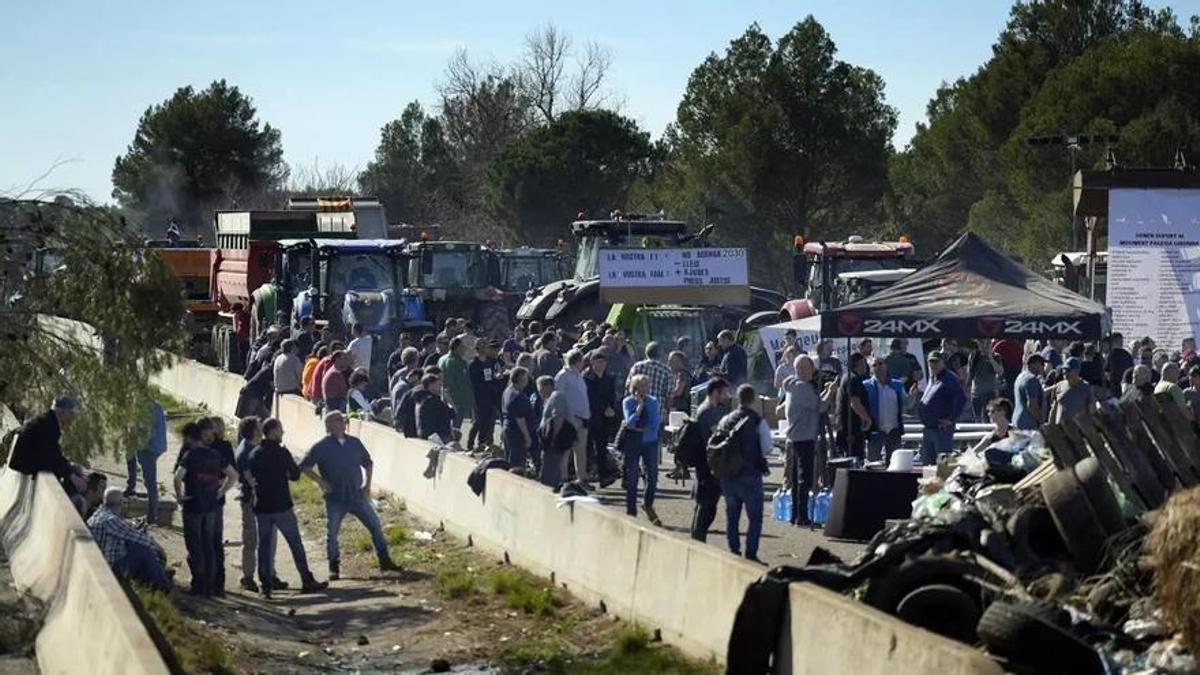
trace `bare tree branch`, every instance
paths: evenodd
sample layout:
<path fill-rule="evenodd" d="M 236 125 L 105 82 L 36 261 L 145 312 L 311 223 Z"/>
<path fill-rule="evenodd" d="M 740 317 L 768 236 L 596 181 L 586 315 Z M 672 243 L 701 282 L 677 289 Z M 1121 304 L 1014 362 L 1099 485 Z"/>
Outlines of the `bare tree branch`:
<path fill-rule="evenodd" d="M 571 107 L 575 109 L 586 109 L 599 107 L 607 98 L 602 89 L 612 62 L 612 53 L 610 49 L 594 41 L 589 41 L 582 54 L 576 58 L 577 71 L 571 83 Z"/>
<path fill-rule="evenodd" d="M 525 53 L 522 61 L 518 67 L 522 75 L 522 84 L 531 103 L 541 116 L 544 122 L 551 122 L 555 119 L 556 107 L 567 92 L 564 77 L 567 60 L 571 52 L 571 38 L 550 23 L 533 31 L 525 37 Z"/>

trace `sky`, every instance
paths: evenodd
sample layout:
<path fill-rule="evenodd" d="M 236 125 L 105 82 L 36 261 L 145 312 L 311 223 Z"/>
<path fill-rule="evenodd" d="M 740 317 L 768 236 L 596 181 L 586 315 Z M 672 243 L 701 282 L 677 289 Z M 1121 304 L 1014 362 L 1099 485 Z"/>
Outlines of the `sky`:
<path fill-rule="evenodd" d="M 621 110 L 657 137 L 672 120 L 691 71 L 710 53 L 720 53 L 754 21 L 775 39 L 811 13 L 823 24 L 839 48 L 839 59 L 877 71 L 886 83 L 886 101 L 900 111 L 894 146 L 905 147 L 938 85 L 972 73 L 989 57 L 992 43 L 1005 24 L 1010 4 L 1005 0 L 837 0 L 736 0 L 556 2 L 474 0 L 438 2 L 269 2 L 262 0 L 186 2 L 121 2 L 101 0 L 4 0 L 5 37 L 0 43 L 0 192 L 18 194 L 32 184 L 39 190 L 78 189 L 100 202 L 111 201 L 112 162 L 131 142 L 140 113 L 186 84 L 201 88 L 223 77 L 252 98 L 261 118 L 281 130 L 286 160 L 294 167 L 339 165 L 361 169 L 370 161 L 382 127 L 414 99 L 434 110 L 438 83 L 448 59 L 462 47 L 473 60 L 507 62 L 519 57 L 524 36 L 547 22 L 571 35 L 577 45 L 592 40 L 610 48 L 613 58 L 609 89 Z M 1185 0 L 1171 4 L 1182 18 L 1200 12 L 1200 0 Z"/>

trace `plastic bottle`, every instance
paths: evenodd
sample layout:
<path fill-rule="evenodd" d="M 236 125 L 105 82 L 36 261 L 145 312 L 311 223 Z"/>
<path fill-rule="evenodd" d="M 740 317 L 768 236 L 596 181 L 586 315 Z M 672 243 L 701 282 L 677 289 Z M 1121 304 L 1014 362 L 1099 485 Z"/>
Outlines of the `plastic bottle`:
<path fill-rule="evenodd" d="M 782 496 L 782 504 L 781 513 L 779 519 L 782 522 L 788 523 L 792 522 L 794 504 L 793 495 L 791 489 L 785 489 Z"/>
<path fill-rule="evenodd" d="M 784 488 L 781 487 L 774 492 L 771 502 L 772 506 L 772 516 L 775 521 L 782 521 L 782 508 L 783 506 L 782 499 L 784 492 Z"/>
<path fill-rule="evenodd" d="M 808 494 L 807 507 L 807 516 L 810 523 L 817 524 L 816 515 L 817 511 L 818 493 L 811 489 Z"/>
<path fill-rule="evenodd" d="M 824 525 L 827 519 L 829 507 L 831 500 L 831 492 L 827 489 L 822 489 L 816 496 L 817 503 L 813 520 L 817 524 Z"/>

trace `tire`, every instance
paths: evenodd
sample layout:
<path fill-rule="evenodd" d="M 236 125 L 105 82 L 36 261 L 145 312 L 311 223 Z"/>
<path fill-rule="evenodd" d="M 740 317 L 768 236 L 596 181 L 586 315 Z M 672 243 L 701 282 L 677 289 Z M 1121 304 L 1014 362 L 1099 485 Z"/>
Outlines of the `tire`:
<path fill-rule="evenodd" d="M 971 644 L 976 642 L 975 627 L 983 614 L 977 597 L 973 597 L 959 587 L 948 584 L 932 584 L 917 588 L 901 599 L 896 608 L 896 617 L 908 623 L 925 629 L 948 638 Z"/>
<path fill-rule="evenodd" d="M 1097 651 L 1051 619 L 1046 607 L 997 601 L 988 606 L 979 620 L 976 632 L 990 653 L 1018 664 L 1036 668 L 1041 672 L 1068 673 L 1083 675 L 1103 673 L 1104 667 Z"/>
<path fill-rule="evenodd" d="M 511 321 L 506 303 L 502 301 L 482 301 L 477 307 L 477 318 L 476 322 L 480 327 L 482 335 L 498 339 L 506 339 L 511 336 Z"/>
<path fill-rule="evenodd" d="M 1120 507 L 1108 484 L 1106 474 L 1095 457 L 1089 457 L 1077 463 L 1073 468 L 1076 477 L 1093 508 L 1106 533 L 1111 536 L 1124 530 L 1126 526 Z"/>
<path fill-rule="evenodd" d="M 914 601 L 912 594 L 921 589 L 933 586 L 948 586 L 961 592 L 962 596 L 950 596 L 941 590 L 942 597 L 951 598 L 953 604 L 961 604 L 963 596 L 975 604 L 977 617 L 984 607 L 983 589 L 969 577 L 990 578 L 990 574 L 979 566 L 957 558 L 937 556 L 923 556 L 906 561 L 896 568 L 890 569 L 870 581 L 864 599 L 864 603 L 893 615 L 897 615 L 902 604 L 906 606 Z M 975 639 L 973 626 L 968 624 L 967 629 L 952 637 L 973 643 Z"/>
<path fill-rule="evenodd" d="M 1049 510 L 1043 507 L 1030 507 L 1017 511 L 1009 520 L 1006 526 L 1012 551 L 1020 565 L 1033 565 L 1042 560 L 1058 560 L 1069 559 L 1070 553 Z"/>
<path fill-rule="evenodd" d="M 1072 555 L 1077 569 L 1084 574 L 1092 574 L 1102 561 L 1107 536 L 1106 532 L 1072 468 L 1060 470 L 1048 478 L 1041 487 L 1043 497 L 1058 529 Z"/>

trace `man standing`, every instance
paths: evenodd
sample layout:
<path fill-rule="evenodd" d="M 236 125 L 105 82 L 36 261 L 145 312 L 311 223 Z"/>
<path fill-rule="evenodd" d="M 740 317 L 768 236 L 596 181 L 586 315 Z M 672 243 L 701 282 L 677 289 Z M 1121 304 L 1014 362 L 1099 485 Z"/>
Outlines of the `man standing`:
<path fill-rule="evenodd" d="M 60 443 L 62 431 L 70 426 L 76 415 L 76 403 L 71 397 L 60 396 L 54 399 L 51 409 L 27 421 L 18 435 L 9 460 L 10 468 L 26 475 L 35 476 L 40 472 L 53 473 L 63 484 L 69 495 L 81 492 L 86 488 L 84 483 L 73 484 L 71 465 L 63 454 Z"/>
<path fill-rule="evenodd" d="M 629 372 L 629 376 L 640 375 L 646 375 L 649 381 L 649 394 L 659 401 L 664 408 L 670 403 L 673 387 L 673 376 L 672 369 L 662 361 L 663 354 L 660 345 L 656 342 L 650 342 L 645 349 L 645 359 L 634 364 Z"/>
<path fill-rule="evenodd" d="M 154 542 L 147 533 L 132 526 L 120 516 L 125 498 L 121 489 L 113 487 L 105 491 L 102 503 L 87 520 L 88 528 L 109 565 L 117 576 L 146 584 L 157 590 L 169 592 L 170 582 L 160 557 L 166 558 L 160 546 Z"/>
<path fill-rule="evenodd" d="M 445 357 L 450 351 L 451 338 L 434 338 L 434 344 L 433 348 L 423 361 L 421 366 L 435 366 L 439 365 L 441 359 Z"/>
<path fill-rule="evenodd" d="M 867 397 L 863 383 L 868 371 L 865 358 L 861 353 L 855 352 L 850 355 L 846 374 L 841 379 L 837 399 L 836 413 L 838 428 L 837 443 L 848 456 L 860 459 L 864 458 L 866 434 L 872 429 L 872 420 L 867 410 L 865 402 Z"/>
<path fill-rule="evenodd" d="M 321 393 L 326 411 L 335 411 L 346 412 L 348 403 L 349 387 L 345 373 L 351 366 L 353 358 L 349 351 L 338 351 L 333 354 L 332 366 L 325 372 L 321 385 Z"/>
<path fill-rule="evenodd" d="M 296 341 L 290 339 L 282 341 L 279 353 L 275 358 L 272 366 L 274 373 L 274 388 L 277 397 L 288 394 L 300 395 L 303 370 L 303 365 L 297 355 Z"/>
<path fill-rule="evenodd" d="M 300 331 L 293 337 L 296 347 L 296 356 L 302 360 L 306 359 L 312 354 L 318 338 L 314 318 L 310 315 L 301 318 L 300 323 Z"/>
<path fill-rule="evenodd" d="M 250 481 L 249 462 L 251 453 L 262 441 L 262 422 L 259 417 L 251 416 L 240 419 L 238 427 L 238 444 L 235 456 L 235 466 L 239 479 L 239 492 L 238 497 L 241 519 L 242 545 L 242 576 L 239 583 L 243 590 L 258 592 L 259 588 L 253 577 L 257 569 L 257 555 L 258 537 L 257 522 L 254 510 L 254 492 Z"/>
<path fill-rule="evenodd" d="M 414 398 L 418 437 L 428 439 L 435 435 L 440 439 L 442 444 L 448 443 L 452 440 L 451 429 L 452 410 L 442 399 L 441 395 L 443 390 L 439 376 L 432 374 L 422 377 L 422 391 L 415 393 Z"/>
<path fill-rule="evenodd" d="M 1155 385 L 1154 394 L 1166 393 L 1178 404 L 1181 409 L 1186 408 L 1186 404 L 1181 387 L 1178 384 L 1181 374 L 1181 370 L 1179 364 L 1174 361 L 1168 361 L 1161 366 L 1159 382 Z"/>
<path fill-rule="evenodd" d="M 365 332 L 365 328 L 362 323 L 357 322 L 352 325 L 351 332 L 352 338 L 349 342 L 347 348 L 352 358 L 352 363 L 345 368 L 351 370 L 361 368 L 370 371 L 373 347 L 373 337 Z"/>
<path fill-rule="evenodd" d="M 535 377 L 547 376 L 554 377 L 562 368 L 562 359 L 557 349 L 558 341 L 556 334 L 552 331 L 546 331 L 542 336 L 539 348 L 533 353 L 535 364 Z"/>
<path fill-rule="evenodd" d="M 584 378 L 587 390 L 590 413 L 588 428 L 588 453 L 603 486 L 608 481 L 614 480 L 616 476 L 610 476 L 608 457 L 608 444 L 614 431 L 613 423 L 616 419 L 616 397 L 613 377 L 606 372 L 607 360 L 599 348 L 591 352 L 591 360 Z"/>
<path fill-rule="evenodd" d="M 1045 365 L 1045 360 L 1040 354 L 1034 353 L 1027 357 L 1025 362 L 1026 367 L 1017 377 L 1014 384 L 1014 425 L 1017 429 L 1026 430 L 1035 430 L 1039 428 L 1044 419 L 1043 415 L 1044 411 L 1043 404 L 1044 395 L 1041 378 Z"/>
<path fill-rule="evenodd" d="M 718 335 L 718 345 L 722 353 L 720 368 L 726 379 L 735 387 L 745 383 L 748 375 L 748 358 L 744 349 L 736 343 L 733 333 L 728 330 L 723 330 Z"/>
<path fill-rule="evenodd" d="M 1003 367 L 997 355 L 990 351 L 983 340 L 977 340 L 975 349 L 969 354 L 967 366 L 968 382 L 970 392 L 973 418 L 978 422 L 984 422 L 987 417 L 986 408 L 991 401 L 999 396 L 999 385 L 998 381 L 1003 372 Z"/>
<path fill-rule="evenodd" d="M 872 376 L 864 382 L 868 413 L 872 421 L 872 425 L 867 437 L 868 446 L 867 455 L 871 461 L 883 460 L 888 461 L 892 452 L 900 446 L 904 429 L 903 418 L 906 400 L 903 384 L 900 380 L 888 377 L 888 369 L 885 360 L 876 358 L 872 363 Z"/>
<path fill-rule="evenodd" d="M 346 422 L 343 413 L 332 411 L 323 417 L 328 436 L 312 446 L 299 464 L 299 468 L 317 483 L 324 493 L 327 524 L 326 546 L 331 580 L 340 579 L 340 553 L 338 537 L 343 520 L 348 513 L 353 515 L 370 531 L 381 571 L 395 571 L 399 569 L 391 560 L 380 522 L 370 500 L 373 463 L 368 452 L 359 439 L 346 434 Z"/>
<path fill-rule="evenodd" d="M 696 473 L 692 488 L 692 496 L 694 504 L 691 528 L 691 538 L 704 543 L 707 539 L 707 533 L 716 517 L 718 501 L 721 495 L 720 481 L 713 476 L 704 453 L 704 447 L 719 422 L 728 412 L 730 392 L 728 383 L 719 377 L 708 380 L 706 388 L 706 398 L 698 407 L 694 423 L 698 428 L 699 447 L 689 463 L 695 468 Z"/>
<path fill-rule="evenodd" d="M 748 524 L 744 551 L 746 559 L 761 564 L 757 552 L 762 529 L 764 501 L 763 488 L 763 477 L 768 470 L 766 456 L 772 445 L 770 428 L 766 422 L 753 408 L 757 398 L 754 389 L 748 385 L 741 385 L 737 391 L 738 409 L 722 418 L 717 426 L 717 431 L 731 434 L 730 442 L 742 453 L 744 467 L 739 475 L 720 479 L 721 489 L 726 505 L 726 532 L 729 549 L 735 555 L 741 555 L 743 550 L 740 542 L 739 523 L 743 506 L 747 514 Z M 745 423 L 738 426 L 745 419 Z"/>
<path fill-rule="evenodd" d="M 252 489 L 258 538 L 258 571 L 263 597 L 269 599 L 276 576 L 274 566 L 275 532 L 279 531 L 287 542 L 302 581 L 301 593 L 310 593 L 326 589 L 329 584 L 316 581 L 309 569 L 290 495 L 289 482 L 299 480 L 301 473 L 290 452 L 281 444 L 283 435 L 282 424 L 278 419 L 268 419 L 262 426 L 263 437 L 260 445 L 251 452 L 247 464 L 249 475 L 247 479 Z"/>
<path fill-rule="evenodd" d="M 787 456 L 785 481 L 792 493 L 793 504 L 792 525 L 809 525 L 807 505 L 808 495 L 815 485 L 815 443 L 820 427 L 821 414 L 828 406 L 828 398 L 818 391 L 814 382 L 816 370 L 815 364 L 809 356 L 801 355 L 793 361 L 796 374 L 785 379 L 781 388 L 784 394 L 782 405 L 787 426 Z"/>
<path fill-rule="evenodd" d="M 1081 378 L 1081 360 L 1076 357 L 1068 357 L 1064 363 L 1064 380 L 1051 387 L 1048 392 L 1050 403 L 1050 412 L 1049 419 L 1057 425 L 1074 418 L 1078 415 L 1095 409 L 1095 400 L 1090 385 Z"/>
<path fill-rule="evenodd" d="M 476 358 L 469 364 L 468 370 L 475 407 L 473 424 L 468 440 L 468 449 L 473 449 L 475 439 L 483 449 L 493 447 L 493 435 L 500 408 L 501 386 L 502 371 L 495 355 L 498 345 L 484 339 L 478 339 L 476 343 Z"/>
<path fill-rule="evenodd" d="M 668 365 L 672 374 L 671 385 L 671 393 L 667 410 L 690 413 L 691 407 L 691 391 L 693 384 L 693 377 L 687 366 L 686 357 L 683 351 L 674 351 L 668 357 Z"/>
<path fill-rule="evenodd" d="M 1191 414 L 1193 421 L 1200 420 L 1200 365 L 1193 365 L 1188 370 L 1188 386 L 1182 391 L 1187 405 L 1185 410 Z"/>
<path fill-rule="evenodd" d="M 952 452 L 953 446 L 953 437 L 956 421 L 966 402 L 966 397 L 958 377 L 945 366 L 940 352 L 934 350 L 928 357 L 930 380 L 920 400 L 919 417 L 923 427 L 923 433 L 920 455 L 922 464 L 929 466 L 935 464 L 939 455 Z"/>
<path fill-rule="evenodd" d="M 575 441 L 571 448 L 575 468 L 576 480 L 586 483 L 589 479 L 587 469 L 588 425 L 591 414 L 586 385 L 582 375 L 584 365 L 583 354 L 578 351 L 570 351 L 567 356 L 567 363 L 555 377 L 555 391 L 562 395 L 566 404 L 567 422 L 574 427 L 576 434 Z"/>
<path fill-rule="evenodd" d="M 448 403 L 453 409 L 455 414 L 452 425 L 457 430 L 468 415 L 473 414 L 475 405 L 468 363 L 465 357 L 465 345 L 460 337 L 450 339 L 448 353 L 440 358 L 437 364 L 442 372 L 443 390 Z"/>
<path fill-rule="evenodd" d="M 832 340 L 826 339 L 822 339 L 817 345 L 816 351 L 818 356 L 816 364 L 818 370 L 827 372 L 834 376 L 841 375 L 843 368 L 843 364 L 837 357 L 833 355 L 833 344 Z"/>
<path fill-rule="evenodd" d="M 197 423 L 188 423 L 182 430 L 184 449 L 174 476 L 175 500 L 182 505 L 184 538 L 192 577 L 191 594 L 210 597 L 224 593 L 217 585 L 218 571 L 217 533 L 220 501 L 237 480 L 235 468 L 227 464 L 219 452 L 203 444 L 201 428 Z"/>
<path fill-rule="evenodd" d="M 887 370 L 888 378 L 907 382 L 912 372 L 912 364 L 906 351 L 904 342 L 902 338 L 893 338 L 890 343 L 889 348 L 889 352 L 885 361 Z"/>
<path fill-rule="evenodd" d="M 159 401 L 151 401 L 150 430 L 149 438 L 145 447 L 131 454 L 127 460 L 127 481 L 124 496 L 133 496 L 136 492 L 137 465 L 141 463 L 143 480 L 147 493 L 147 524 L 156 523 L 159 500 L 157 478 L 157 460 L 167 450 L 167 435 L 165 413 Z"/>

